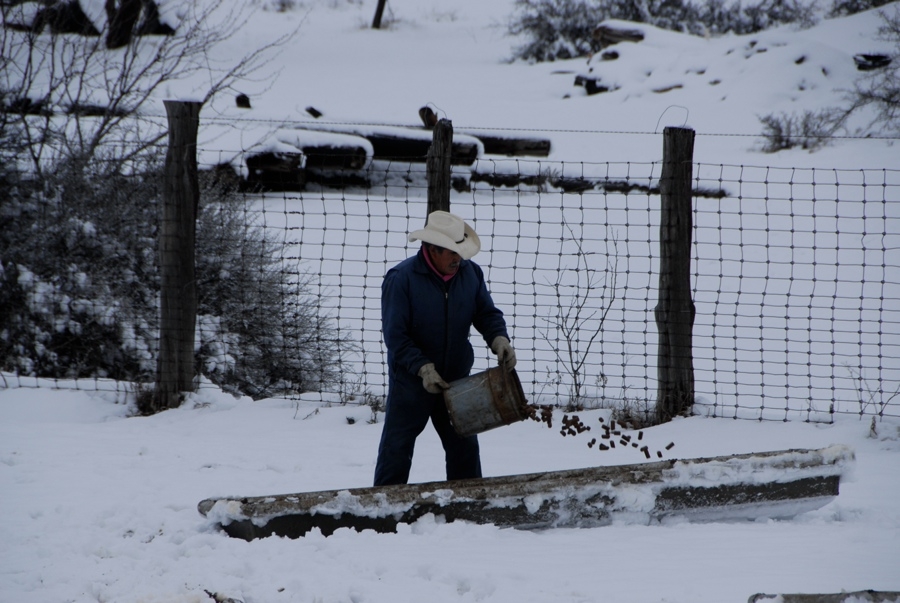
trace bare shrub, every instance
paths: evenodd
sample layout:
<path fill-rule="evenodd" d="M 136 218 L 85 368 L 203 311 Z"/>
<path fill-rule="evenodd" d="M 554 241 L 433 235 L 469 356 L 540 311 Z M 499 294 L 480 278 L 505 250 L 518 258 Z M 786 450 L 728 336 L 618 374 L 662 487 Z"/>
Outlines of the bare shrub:
<path fill-rule="evenodd" d="M 893 50 L 890 54 L 890 63 L 882 68 L 868 72 L 859 79 L 849 96 L 850 106 L 848 112 L 857 112 L 864 107 L 870 107 L 876 112 L 867 127 L 870 133 L 900 134 L 900 7 L 895 6 L 893 10 L 887 9 L 880 11 L 882 22 L 878 34 L 879 39 L 893 43 Z"/>
<path fill-rule="evenodd" d="M 846 112 L 834 109 L 826 109 L 821 111 L 806 111 L 799 115 L 783 113 L 777 115 L 771 114 L 759 118 L 763 126 L 763 133 L 764 143 L 762 150 L 768 153 L 772 153 L 797 147 L 807 150 L 814 150 L 825 146 L 844 122 L 846 118 Z"/>

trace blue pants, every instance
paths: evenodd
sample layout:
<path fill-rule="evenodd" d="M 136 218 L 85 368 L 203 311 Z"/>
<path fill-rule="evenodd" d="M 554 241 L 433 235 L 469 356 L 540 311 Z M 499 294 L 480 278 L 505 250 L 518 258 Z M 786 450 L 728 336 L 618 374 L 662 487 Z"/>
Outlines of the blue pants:
<path fill-rule="evenodd" d="M 408 482 L 416 438 L 422 433 L 430 418 L 442 442 L 445 453 L 447 481 L 482 477 L 479 446 L 477 436 L 460 437 L 453 428 L 442 395 L 428 393 L 417 383 L 418 391 L 396 391 L 406 389 L 402 386 L 396 387 L 389 397 L 376 465 L 374 481 L 374 486 L 404 484 Z"/>

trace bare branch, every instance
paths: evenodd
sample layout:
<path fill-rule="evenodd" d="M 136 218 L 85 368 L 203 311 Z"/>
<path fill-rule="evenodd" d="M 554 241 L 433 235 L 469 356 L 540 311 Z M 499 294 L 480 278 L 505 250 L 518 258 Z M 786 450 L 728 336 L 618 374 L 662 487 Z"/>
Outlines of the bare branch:
<path fill-rule="evenodd" d="M 165 122 L 149 104 L 171 83 L 196 80 L 198 76 L 208 76 L 208 82 L 198 93 L 204 104 L 239 81 L 254 77 L 266 57 L 292 37 L 303 22 L 290 32 L 249 52 L 234 63 L 219 65 L 213 58 L 221 45 L 238 33 L 247 22 L 251 8 L 249 2 L 236 8 L 225 0 L 207 4 L 189 3 L 187 16 L 173 36 L 133 36 L 128 44 L 112 51 L 103 46 L 104 35 L 88 37 L 3 29 L 0 89 L 4 112 L 0 128 L 0 141 L 17 140 L 22 141 L 15 151 L 4 150 L 4 156 L 37 174 L 62 161 L 87 165 L 102 154 L 119 166 L 152 152 L 165 133 Z M 39 108 L 31 111 L 8 112 L 9 104 L 18 98 Z M 7 6 L 3 5 L 5 23 Z"/>
<path fill-rule="evenodd" d="M 596 270 L 589 266 L 589 253 L 584 250 L 580 237 L 564 222 L 576 247 L 576 267 L 567 270 L 562 268 L 557 274 L 556 282 L 552 284 L 558 303 L 556 316 L 545 321 L 559 333 L 551 338 L 548 329 L 541 332 L 546 342 L 564 342 L 564 350 L 554 345 L 553 350 L 557 361 L 572 381 L 572 399 L 570 405 L 578 406 L 584 396 L 585 368 L 591 349 L 603 332 L 606 319 L 617 298 L 618 255 L 616 235 L 612 237 L 613 257 L 607 259 L 607 267 L 601 279 Z M 565 275 L 573 272 L 577 276 L 574 285 L 565 286 Z M 600 299 L 600 310 L 593 309 L 589 301 Z M 572 293 L 565 292 L 570 288 Z"/>

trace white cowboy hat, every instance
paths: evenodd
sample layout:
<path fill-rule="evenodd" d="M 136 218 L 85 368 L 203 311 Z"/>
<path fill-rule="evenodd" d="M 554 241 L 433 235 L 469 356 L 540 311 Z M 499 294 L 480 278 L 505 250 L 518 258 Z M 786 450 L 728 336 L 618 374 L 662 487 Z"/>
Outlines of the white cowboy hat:
<path fill-rule="evenodd" d="M 480 240 L 475 231 L 458 216 L 444 211 L 434 211 L 428 216 L 425 228 L 409 233 L 409 242 L 418 240 L 451 250 L 457 253 L 464 259 L 469 260 L 480 251 Z"/>

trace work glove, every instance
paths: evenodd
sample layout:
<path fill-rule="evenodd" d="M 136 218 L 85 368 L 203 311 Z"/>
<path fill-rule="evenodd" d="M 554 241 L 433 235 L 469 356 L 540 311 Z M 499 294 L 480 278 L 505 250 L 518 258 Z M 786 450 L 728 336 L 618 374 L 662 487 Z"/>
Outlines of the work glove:
<path fill-rule="evenodd" d="M 491 345 L 491 350 L 497 355 L 500 365 L 504 366 L 507 370 L 512 370 L 516 365 L 516 354 L 508 339 L 502 336 L 498 336 L 493 341 Z"/>
<path fill-rule="evenodd" d="M 450 387 L 449 384 L 444 381 L 436 370 L 434 363 L 429 363 L 422 366 L 418 372 L 418 376 L 422 378 L 423 386 L 429 393 L 438 394 Z"/>

